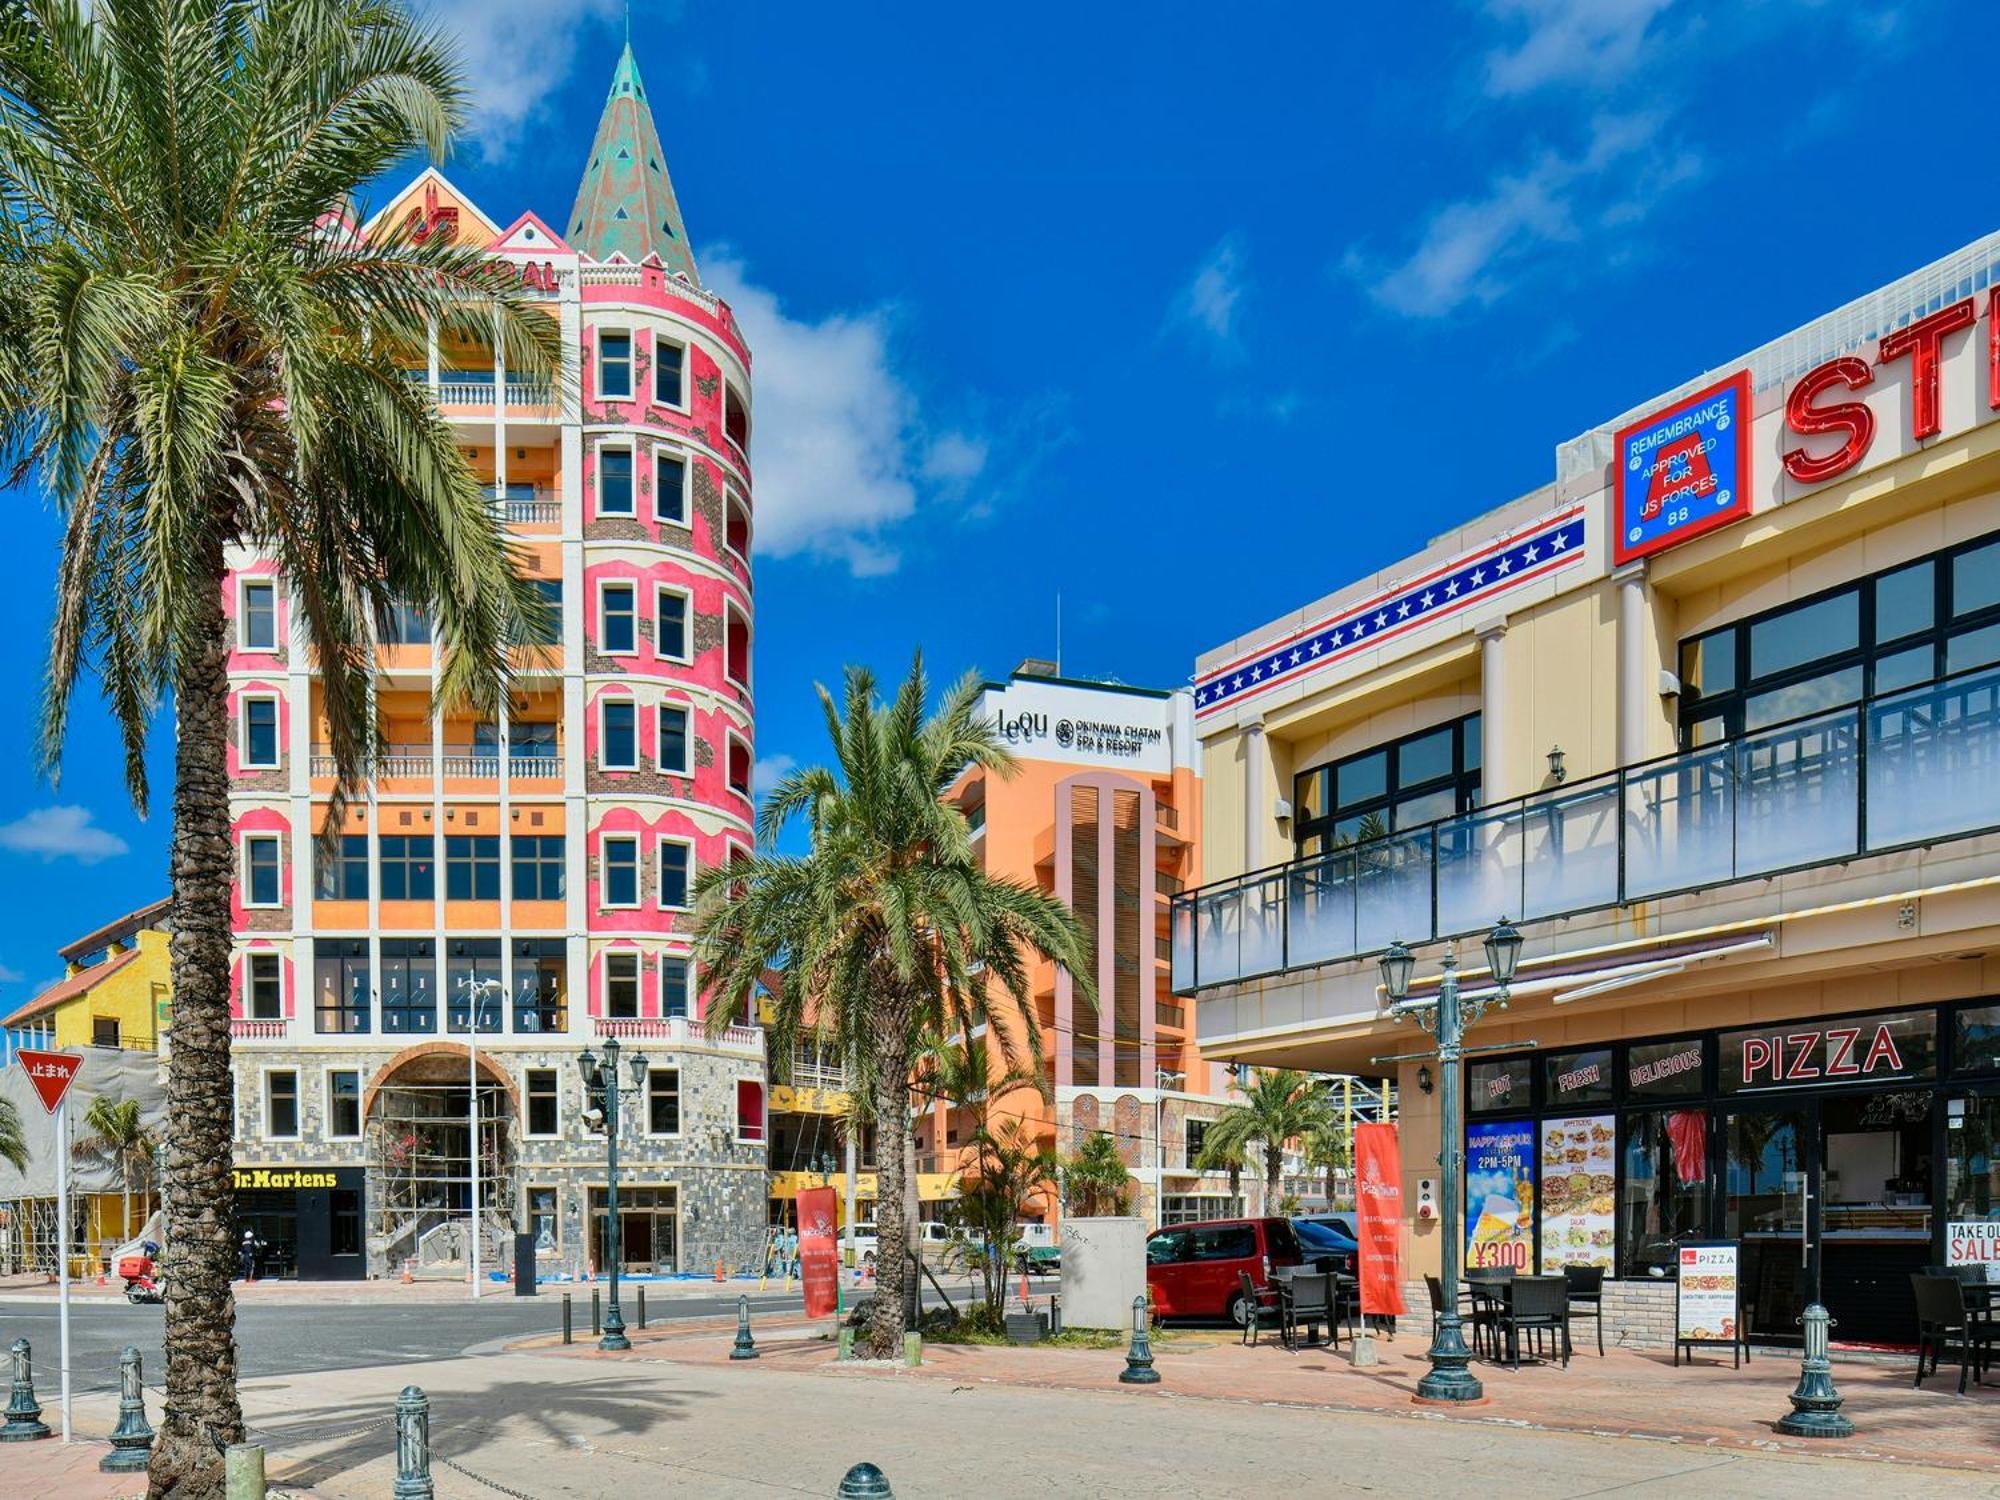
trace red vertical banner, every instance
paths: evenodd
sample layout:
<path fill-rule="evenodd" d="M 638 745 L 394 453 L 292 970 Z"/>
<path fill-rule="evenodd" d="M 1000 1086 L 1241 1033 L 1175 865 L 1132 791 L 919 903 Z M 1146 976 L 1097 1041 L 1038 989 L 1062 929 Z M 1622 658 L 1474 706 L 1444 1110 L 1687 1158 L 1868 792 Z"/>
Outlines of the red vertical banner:
<path fill-rule="evenodd" d="M 836 1190 L 829 1186 L 799 1190 L 797 1201 L 799 1247 L 806 1315 L 815 1318 L 835 1313 L 838 1295 L 836 1253 L 837 1227 Z"/>
<path fill-rule="evenodd" d="M 1363 1314 L 1399 1316 L 1404 1313 L 1400 1276 L 1401 1190 L 1400 1150 L 1395 1124 L 1360 1124 L 1355 1127 L 1354 1145 L 1357 1194 L 1358 1255 L 1362 1310 Z"/>

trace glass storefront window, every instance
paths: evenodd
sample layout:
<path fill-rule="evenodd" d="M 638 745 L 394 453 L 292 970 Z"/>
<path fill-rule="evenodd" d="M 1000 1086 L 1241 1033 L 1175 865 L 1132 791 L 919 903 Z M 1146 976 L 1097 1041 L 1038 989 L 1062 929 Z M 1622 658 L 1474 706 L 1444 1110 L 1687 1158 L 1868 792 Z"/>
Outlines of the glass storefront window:
<path fill-rule="evenodd" d="M 1522 1056 L 1498 1060 L 1474 1062 L 1467 1064 L 1469 1113 L 1476 1114 L 1529 1109 L 1532 1104 L 1533 1057 Z"/>
<path fill-rule="evenodd" d="M 1749 1028 L 1720 1034 L 1718 1091 L 1735 1094 L 1836 1084 L 1930 1078 L 1936 1072 L 1936 1011 L 1927 1010 Z"/>
<path fill-rule="evenodd" d="M 1987 1280 L 2000 1280 L 2000 1149 L 2000 1097 L 1956 1097 L 1946 1100 L 1944 1207 L 1947 1263 L 1985 1265 Z"/>
<path fill-rule="evenodd" d="M 1958 1071 L 2000 1071 L 2000 1005 L 1987 1005 L 1960 1010 L 1954 1017 L 1954 1064 Z"/>
<path fill-rule="evenodd" d="M 1703 1093 L 1707 1043 L 1706 1038 L 1694 1037 L 1666 1042 L 1633 1045 L 1627 1050 L 1626 1083 L 1628 1097 L 1635 1099 L 1661 1099 L 1689 1097 Z"/>
<path fill-rule="evenodd" d="M 1613 1098 L 1615 1079 L 1612 1051 L 1609 1047 L 1548 1054 L 1544 1059 L 1544 1099 L 1549 1108 L 1566 1108 L 1574 1105 L 1609 1102 Z"/>
<path fill-rule="evenodd" d="M 1699 1237 L 1705 1229 L 1708 1180 L 1707 1111 L 1697 1108 L 1633 1112 L 1625 1115 L 1625 1179 L 1619 1206 L 1620 1273 L 1630 1277 L 1671 1273 L 1676 1265 L 1675 1249 L 1681 1241 Z"/>

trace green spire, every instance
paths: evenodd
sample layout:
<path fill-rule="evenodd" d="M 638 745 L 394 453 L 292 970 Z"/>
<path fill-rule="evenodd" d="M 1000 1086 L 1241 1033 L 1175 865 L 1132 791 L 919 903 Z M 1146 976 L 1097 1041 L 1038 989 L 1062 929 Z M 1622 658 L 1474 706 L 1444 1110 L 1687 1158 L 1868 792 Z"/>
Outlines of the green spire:
<path fill-rule="evenodd" d="M 620 253 L 635 263 L 655 253 L 670 272 L 678 272 L 700 283 L 640 72 L 628 41 L 619 60 L 570 220 L 567 238 L 574 248 L 601 261 Z"/>

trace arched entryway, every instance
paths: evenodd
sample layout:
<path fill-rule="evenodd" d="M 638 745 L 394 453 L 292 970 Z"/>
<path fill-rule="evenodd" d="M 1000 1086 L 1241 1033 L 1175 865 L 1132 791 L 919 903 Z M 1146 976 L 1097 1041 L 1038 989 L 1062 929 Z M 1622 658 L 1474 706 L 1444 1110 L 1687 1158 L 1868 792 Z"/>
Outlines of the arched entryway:
<path fill-rule="evenodd" d="M 413 1047 L 391 1059 L 371 1079 L 363 1102 L 369 1181 L 371 1259 L 388 1275 L 414 1260 L 418 1269 L 463 1268 L 468 1261 L 472 1230 L 474 1099 L 477 1103 L 479 1229 L 483 1256 L 498 1270 L 511 1228 L 515 1192 L 512 1124 L 518 1107 L 511 1079 L 487 1057 L 479 1058 L 476 1096 L 469 1048 L 437 1041 Z"/>

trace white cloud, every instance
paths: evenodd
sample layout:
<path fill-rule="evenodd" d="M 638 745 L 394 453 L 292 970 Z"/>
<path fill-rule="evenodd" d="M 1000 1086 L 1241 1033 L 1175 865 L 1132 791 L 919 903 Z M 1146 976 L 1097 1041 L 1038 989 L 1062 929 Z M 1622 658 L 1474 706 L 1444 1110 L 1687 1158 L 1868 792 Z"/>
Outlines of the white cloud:
<path fill-rule="evenodd" d="M 1233 358 L 1241 354 L 1238 320 L 1239 310 L 1248 285 L 1247 257 L 1240 236 L 1232 233 L 1218 242 L 1206 256 L 1187 285 L 1176 295 L 1171 312 L 1171 321 L 1203 338 L 1215 355 Z"/>
<path fill-rule="evenodd" d="M 1673 4 L 1673 0 L 1487 0 L 1486 13 L 1519 37 L 1511 45 L 1493 50 L 1486 57 L 1486 89 L 1491 95 L 1517 95 L 1554 83 L 1578 83 L 1601 87 L 1621 79 L 1637 60 L 1654 21 Z M 1674 67 L 1680 59 L 1670 53 L 1661 65 Z"/>
<path fill-rule="evenodd" d="M 56 805 L 34 810 L 9 823 L 0 824 L 0 849 L 40 858 L 44 864 L 67 858 L 88 865 L 128 853 L 129 846 L 121 836 L 95 825 L 89 808 L 73 805 Z"/>
<path fill-rule="evenodd" d="M 766 795 L 787 775 L 797 768 L 796 758 L 779 752 L 767 757 L 758 757 L 753 764 L 752 783 L 753 795 L 760 799 Z"/>
<path fill-rule="evenodd" d="M 1366 280 L 1375 299 L 1390 310 L 1416 317 L 1441 317 L 1469 302 L 1488 304 L 1507 290 L 1532 254 L 1550 245 L 1579 240 L 1591 232 L 1628 228 L 1646 217 L 1665 196 L 1701 171 L 1699 156 L 1661 144 L 1662 118 L 1654 113 L 1599 115 L 1592 121 L 1590 139 L 1582 151 L 1571 156 L 1545 150 L 1524 167 L 1495 175 L 1484 193 L 1435 209 L 1411 253 L 1387 268 L 1354 250 L 1344 262 L 1349 272 Z"/>
<path fill-rule="evenodd" d="M 985 439 L 960 429 L 928 432 L 918 398 L 892 365 L 890 314 L 880 308 L 810 320 L 791 315 L 774 292 L 752 281 L 745 263 L 726 248 L 703 254 L 704 282 L 729 302 L 753 352 L 755 385 L 753 451 L 759 552 L 779 557 L 803 555 L 843 563 L 856 578 L 893 573 L 903 560 L 892 534 L 926 502 L 957 500 L 984 473 L 989 455 Z"/>
<path fill-rule="evenodd" d="M 0 984 L 19 984 L 26 978 L 22 972 L 0 961 Z"/>
<path fill-rule="evenodd" d="M 624 14 L 620 0 L 428 0 L 423 12 L 453 34 L 471 93 L 472 113 L 468 131 L 480 153 L 491 160 L 517 145 L 525 126 L 543 113 L 548 97 L 565 83 L 576 64 L 581 39 L 601 29 L 608 39 L 611 25 Z M 610 44 L 592 45 L 601 87 L 607 87 L 617 52 Z M 580 153 L 588 147 L 588 135 L 573 141 L 569 130 L 567 149 Z M 582 129 L 595 129 L 595 108 Z"/>

